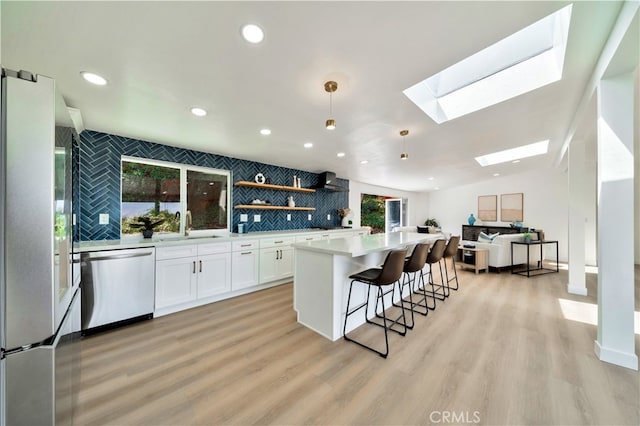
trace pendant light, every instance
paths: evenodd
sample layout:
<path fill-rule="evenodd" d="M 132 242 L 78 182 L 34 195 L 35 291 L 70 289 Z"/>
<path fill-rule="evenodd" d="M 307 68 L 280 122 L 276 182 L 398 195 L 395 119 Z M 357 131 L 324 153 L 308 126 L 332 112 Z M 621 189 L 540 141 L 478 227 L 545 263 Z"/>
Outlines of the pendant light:
<path fill-rule="evenodd" d="M 336 125 L 336 121 L 332 118 L 332 96 L 333 92 L 337 91 L 338 86 L 336 81 L 327 81 L 324 85 L 325 91 L 329 93 L 330 99 L 330 118 L 326 120 L 325 125 L 326 129 L 331 130 L 335 129 Z"/>
<path fill-rule="evenodd" d="M 402 138 L 403 143 L 402 148 L 402 152 L 400 156 L 401 160 L 407 160 L 408 158 L 408 153 L 406 153 L 405 148 L 405 138 L 407 134 L 408 136 L 409 131 L 407 130 L 401 130 L 400 133 L 403 139 Z"/>

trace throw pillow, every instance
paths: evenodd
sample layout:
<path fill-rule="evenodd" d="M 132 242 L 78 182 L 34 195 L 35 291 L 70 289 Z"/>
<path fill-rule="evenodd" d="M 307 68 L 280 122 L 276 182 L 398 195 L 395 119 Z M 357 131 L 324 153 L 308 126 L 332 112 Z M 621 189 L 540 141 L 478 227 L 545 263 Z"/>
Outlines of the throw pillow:
<path fill-rule="evenodd" d="M 491 234 L 487 234 L 483 232 L 480 232 L 479 236 L 477 241 L 479 242 L 492 243 L 499 234 L 500 233 Z"/>
<path fill-rule="evenodd" d="M 420 233 L 428 233 L 428 227 L 426 226 L 417 226 L 417 232 Z"/>
<path fill-rule="evenodd" d="M 441 228 L 440 228 L 433 226 L 428 226 L 428 233 L 433 234 L 441 232 Z"/>

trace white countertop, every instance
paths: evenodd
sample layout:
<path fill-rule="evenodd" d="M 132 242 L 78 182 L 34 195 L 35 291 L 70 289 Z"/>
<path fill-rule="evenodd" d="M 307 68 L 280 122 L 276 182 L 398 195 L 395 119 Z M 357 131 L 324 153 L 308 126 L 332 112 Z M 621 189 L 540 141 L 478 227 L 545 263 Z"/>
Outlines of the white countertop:
<path fill-rule="evenodd" d="M 82 252 L 133 248 L 156 247 L 177 245 L 215 243 L 259 238 L 298 235 L 304 235 L 318 233 L 339 233 L 352 230 L 355 231 L 365 228 L 352 228 L 324 229 L 312 228 L 292 230 L 286 230 L 255 232 L 240 234 L 234 233 L 230 233 L 226 235 L 213 237 L 201 237 L 193 235 L 189 237 L 179 236 L 169 236 L 158 234 L 150 239 L 145 239 L 141 236 L 119 240 L 82 241 L 75 244 L 76 252 Z"/>
<path fill-rule="evenodd" d="M 409 232 L 392 232 L 336 239 L 322 240 L 294 243 L 292 246 L 297 249 L 306 250 L 336 255 L 340 255 L 352 257 L 362 256 L 370 253 L 393 249 L 407 245 L 415 244 L 426 241 L 431 242 L 444 237 L 440 234 L 429 234 Z"/>

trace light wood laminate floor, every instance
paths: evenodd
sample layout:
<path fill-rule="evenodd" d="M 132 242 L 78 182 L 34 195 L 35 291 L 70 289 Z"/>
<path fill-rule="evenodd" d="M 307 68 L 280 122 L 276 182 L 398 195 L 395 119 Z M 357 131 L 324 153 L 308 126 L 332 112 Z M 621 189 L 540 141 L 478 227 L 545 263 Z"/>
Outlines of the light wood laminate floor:
<path fill-rule="evenodd" d="M 560 299 L 595 304 L 596 275 L 588 275 L 589 298 L 571 296 L 566 293 L 567 271 L 528 279 L 506 273 L 475 274 L 471 271 L 458 271 L 462 287 L 426 317 L 417 316 L 415 328 L 405 337 L 390 335 L 391 354 L 386 360 L 347 341 L 331 342 L 298 324 L 292 305 L 292 285 L 285 285 L 148 321 L 90 337 L 82 340 L 81 382 L 75 423 L 85 425 L 263 424 L 286 425 L 311 424 L 342 425 L 415 425 L 475 422 L 494 425 L 640 424 L 639 373 L 602 362 L 594 356 L 595 325 L 564 319 Z M 380 329 L 362 331 L 363 337 L 382 338 Z M 636 310 L 640 309 L 638 285 L 640 272 L 636 267 Z M 640 348 L 640 337 L 636 334 L 636 348 Z"/>

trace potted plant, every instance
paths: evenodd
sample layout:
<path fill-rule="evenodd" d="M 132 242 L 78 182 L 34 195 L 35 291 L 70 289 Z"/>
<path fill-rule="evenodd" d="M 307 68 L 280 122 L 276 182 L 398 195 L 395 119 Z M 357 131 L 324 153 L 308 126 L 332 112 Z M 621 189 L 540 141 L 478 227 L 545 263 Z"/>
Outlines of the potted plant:
<path fill-rule="evenodd" d="M 425 221 L 424 225 L 426 226 L 430 226 L 438 228 L 440 227 L 439 222 L 434 218 L 429 218 Z"/>
<path fill-rule="evenodd" d="M 130 226 L 137 228 L 142 228 L 142 233 L 144 238 L 151 238 L 154 231 L 154 227 L 164 222 L 164 219 L 160 219 L 158 220 L 152 221 L 152 218 L 142 216 L 137 218 L 138 222 L 136 223 L 132 223 Z"/>
<path fill-rule="evenodd" d="M 528 232 L 523 234 L 524 242 L 526 243 L 530 243 L 532 239 L 532 234 Z"/>

